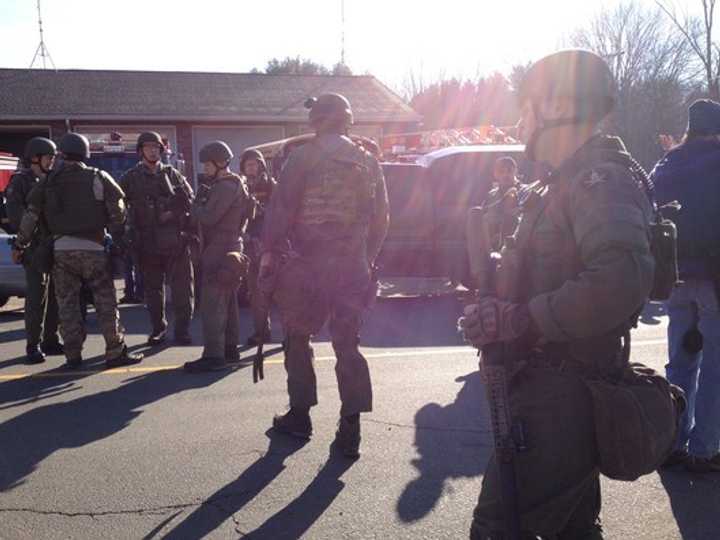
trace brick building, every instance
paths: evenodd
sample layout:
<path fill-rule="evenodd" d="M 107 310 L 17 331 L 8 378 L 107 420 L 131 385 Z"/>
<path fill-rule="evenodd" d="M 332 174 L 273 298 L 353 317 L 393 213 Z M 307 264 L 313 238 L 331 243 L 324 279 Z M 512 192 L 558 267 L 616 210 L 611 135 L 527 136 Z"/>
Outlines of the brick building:
<path fill-rule="evenodd" d="M 191 178 L 198 169 L 197 156 L 200 147 L 210 140 L 224 139 L 238 156 L 246 147 L 307 132 L 307 111 L 303 105 L 306 98 L 326 92 L 340 92 L 352 102 L 356 122 L 351 132 L 377 138 L 383 134 L 410 131 L 417 128 L 421 118 L 394 93 L 372 76 L 315 76 L 215 73 L 87 70 L 56 70 L 0 69 L 0 150 L 20 155 L 25 142 L 32 136 L 48 136 L 56 140 L 69 130 L 88 135 L 94 151 L 120 151 L 133 149 L 138 133 L 148 129 L 160 132 L 167 140 L 176 158 L 181 154 L 186 163 L 186 173 Z"/>

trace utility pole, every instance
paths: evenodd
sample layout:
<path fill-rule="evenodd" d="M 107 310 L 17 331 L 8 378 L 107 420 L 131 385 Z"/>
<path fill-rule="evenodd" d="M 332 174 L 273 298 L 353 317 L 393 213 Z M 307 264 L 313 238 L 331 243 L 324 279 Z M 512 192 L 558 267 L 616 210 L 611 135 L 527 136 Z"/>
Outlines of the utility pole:
<path fill-rule="evenodd" d="M 35 64 L 36 60 L 40 57 L 43 69 L 47 69 L 47 61 L 49 61 L 53 69 L 57 69 L 47 47 L 45 46 L 42 22 L 41 7 L 40 0 L 37 0 L 38 22 L 39 26 L 40 42 L 30 65 L 31 70 Z"/>
<path fill-rule="evenodd" d="M 345 0 L 341 0 L 341 55 L 340 64 L 345 66 Z"/>

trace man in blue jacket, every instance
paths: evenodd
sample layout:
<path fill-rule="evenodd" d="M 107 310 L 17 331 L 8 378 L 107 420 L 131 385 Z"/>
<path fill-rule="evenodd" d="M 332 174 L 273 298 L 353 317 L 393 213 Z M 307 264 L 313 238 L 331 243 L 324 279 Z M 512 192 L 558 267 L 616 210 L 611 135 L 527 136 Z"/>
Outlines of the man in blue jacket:
<path fill-rule="evenodd" d="M 691 472 L 720 472 L 720 308 L 718 294 L 720 290 L 720 103 L 701 99 L 690 106 L 687 132 L 682 142 L 670 151 L 656 166 L 651 176 L 655 183 L 659 205 L 676 200 L 683 206 L 675 218 L 678 229 L 678 253 L 681 284 L 675 288 L 667 304 L 670 321 L 668 330 L 669 348 L 669 362 L 666 368 L 669 381 L 681 387 L 688 398 L 688 407 L 683 416 L 675 451 L 666 462 L 667 467 L 682 464 Z"/>

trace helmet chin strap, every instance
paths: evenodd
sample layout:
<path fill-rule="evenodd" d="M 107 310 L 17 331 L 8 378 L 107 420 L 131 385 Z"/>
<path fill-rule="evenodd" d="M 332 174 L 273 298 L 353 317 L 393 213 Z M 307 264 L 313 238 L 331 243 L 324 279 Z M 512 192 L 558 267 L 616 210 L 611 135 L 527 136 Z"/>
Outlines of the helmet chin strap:
<path fill-rule="evenodd" d="M 539 109 L 538 105 L 534 103 L 532 105 L 534 115 L 539 127 L 533 132 L 525 146 L 525 154 L 528 159 L 535 162 L 539 161 L 536 154 L 538 142 L 541 136 L 544 132 L 555 128 L 580 124 L 590 119 L 590 115 L 577 115 L 572 117 L 555 119 L 545 119 Z"/>
<path fill-rule="evenodd" d="M 42 157 L 40 156 L 39 155 L 37 161 L 33 160 L 31 160 L 31 165 L 37 165 L 42 172 L 47 175 L 50 171 L 50 169 L 46 169 L 42 164 Z"/>
<path fill-rule="evenodd" d="M 221 165 L 217 163 L 219 162 L 213 161 L 210 162 L 215 166 L 215 171 L 213 175 L 211 176 L 207 176 L 208 179 L 212 181 L 216 180 L 221 170 L 222 170 L 229 166 L 230 162 L 228 161 Z"/>

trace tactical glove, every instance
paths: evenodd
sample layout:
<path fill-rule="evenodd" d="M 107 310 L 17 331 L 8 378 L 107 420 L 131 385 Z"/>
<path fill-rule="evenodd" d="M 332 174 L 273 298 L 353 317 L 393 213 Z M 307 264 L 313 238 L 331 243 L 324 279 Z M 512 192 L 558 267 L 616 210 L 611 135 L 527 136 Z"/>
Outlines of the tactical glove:
<path fill-rule="evenodd" d="M 199 204 L 205 204 L 209 198 L 210 192 L 210 186 L 201 182 L 198 187 L 195 200 Z"/>
<path fill-rule="evenodd" d="M 476 347 L 481 348 L 491 343 L 500 342 L 508 342 L 516 340 L 524 336 L 531 329 L 531 317 L 526 304 L 517 304 L 500 300 L 493 297 L 486 297 L 479 300 L 478 304 L 472 304 L 465 307 L 463 316 L 458 321 L 458 328 L 463 334 L 464 339 Z"/>

